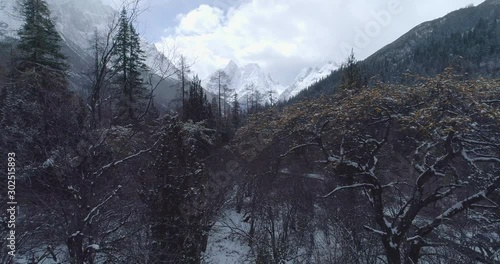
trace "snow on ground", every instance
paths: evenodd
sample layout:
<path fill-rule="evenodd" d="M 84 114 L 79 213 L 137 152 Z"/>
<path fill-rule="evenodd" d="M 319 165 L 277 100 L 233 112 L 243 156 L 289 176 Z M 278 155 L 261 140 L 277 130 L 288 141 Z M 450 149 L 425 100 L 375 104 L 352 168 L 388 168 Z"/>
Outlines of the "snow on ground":
<path fill-rule="evenodd" d="M 249 224 L 244 222 L 243 221 L 243 215 L 229 209 L 214 226 L 210 232 L 208 240 L 208 246 L 204 255 L 204 259 L 203 263 L 208 264 L 225 264 L 246 263 L 250 263 L 249 260 L 245 259 L 250 249 L 242 240 L 240 236 L 249 231 Z"/>
<path fill-rule="evenodd" d="M 66 249 L 66 245 L 60 245 L 60 246 L 53 248 L 52 251 L 55 255 L 57 259 L 57 261 L 53 259 L 52 254 L 50 254 L 46 247 L 41 247 L 33 248 L 28 251 L 18 251 L 14 260 L 14 263 L 19 264 L 24 264 L 33 263 L 33 256 L 35 259 L 35 263 L 42 264 L 57 264 L 66 263 L 67 258 Z"/>

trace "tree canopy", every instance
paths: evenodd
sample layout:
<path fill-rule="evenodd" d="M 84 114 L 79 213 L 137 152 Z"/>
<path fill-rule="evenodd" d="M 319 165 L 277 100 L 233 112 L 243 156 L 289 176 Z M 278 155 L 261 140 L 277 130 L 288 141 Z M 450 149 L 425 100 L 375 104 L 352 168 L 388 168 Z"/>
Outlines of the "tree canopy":
<path fill-rule="evenodd" d="M 298 103 L 277 114 L 273 111 L 266 111 L 251 118 L 248 126 L 240 130 L 235 143 L 248 144 L 244 141 L 256 134 L 266 134 L 255 148 L 245 148 L 244 157 L 273 155 L 276 151 L 280 154 L 274 163 L 258 160 L 268 173 L 275 173 L 258 188 L 274 185 L 275 191 L 288 188 L 288 183 L 279 181 L 280 177 L 292 179 L 316 173 L 313 181 L 322 183 L 306 192 L 317 197 L 317 205 L 328 213 L 318 221 L 338 225 L 339 211 L 346 215 L 350 232 L 358 252 L 379 246 L 389 263 L 413 263 L 436 260 L 450 252 L 456 252 L 464 258 L 480 259 L 489 264 L 497 249 L 494 243 L 480 244 L 462 234 L 471 231 L 474 235 L 489 237 L 494 241 L 495 233 L 491 233 L 499 216 L 495 211 L 500 185 L 499 167 L 500 121 L 498 80 L 463 81 L 449 69 L 445 73 L 432 78 L 416 78 L 413 86 L 382 84 L 376 87 L 364 89 L 348 97 L 341 95 Z M 276 198 L 252 196 L 259 203 L 269 203 Z M 481 247 L 483 253 L 472 254 L 474 247 Z M 427 254 L 437 250 L 443 255 L 433 257 Z M 370 236 L 379 239 L 379 243 L 373 242 Z M 343 208 L 341 204 L 348 204 L 350 208 Z M 271 120 L 263 124 L 262 119 Z"/>
<path fill-rule="evenodd" d="M 65 57 L 61 51 L 61 37 L 56 30 L 53 22 L 50 16 L 50 11 L 45 0 L 24 0 L 20 2 L 21 8 L 21 14 L 24 20 L 24 24 L 18 33 L 20 38 L 19 48 L 22 52 L 21 63 L 20 68 L 30 68 L 44 66 L 56 70 L 62 71 L 66 70 L 68 66 L 65 62 Z"/>

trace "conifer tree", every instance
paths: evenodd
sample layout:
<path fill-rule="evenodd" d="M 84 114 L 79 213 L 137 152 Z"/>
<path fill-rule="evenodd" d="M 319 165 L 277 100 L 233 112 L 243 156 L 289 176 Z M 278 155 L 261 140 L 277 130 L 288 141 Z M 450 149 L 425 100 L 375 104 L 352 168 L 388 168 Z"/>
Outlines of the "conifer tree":
<path fill-rule="evenodd" d="M 38 66 L 47 67 L 54 70 L 64 71 L 69 67 L 65 62 L 65 57 L 61 52 L 61 48 L 60 43 L 62 39 L 56 30 L 53 22 L 50 17 L 50 11 L 47 4 L 44 0 L 23 0 L 20 5 L 21 9 L 21 14 L 24 20 L 24 24 L 18 33 L 20 39 L 20 43 L 18 47 L 22 53 L 20 69 L 32 68 Z"/>
<path fill-rule="evenodd" d="M 241 108 L 238 100 L 238 96 L 236 92 L 234 95 L 234 98 L 232 112 L 232 122 L 235 129 L 239 127 L 240 125 L 241 120 L 240 113 L 241 110 L 239 109 Z"/>
<path fill-rule="evenodd" d="M 140 73 L 146 69 L 144 62 L 145 60 L 145 56 L 144 52 L 141 48 L 140 43 L 140 38 L 134 27 L 130 23 L 129 27 L 130 33 L 130 57 L 128 66 L 129 74 L 129 90 L 128 92 L 129 100 L 137 104 L 137 102 L 144 102 L 147 98 L 146 88 L 144 87 L 143 80 Z M 131 113 L 132 117 L 135 114 Z"/>
<path fill-rule="evenodd" d="M 207 97 L 201 85 L 201 80 L 196 75 L 190 83 L 189 92 L 189 96 L 186 101 L 185 110 L 184 116 L 185 120 L 191 120 L 195 122 L 206 120 L 212 120 L 212 113 L 211 106 L 208 102 Z"/>
<path fill-rule="evenodd" d="M 120 74 L 119 78 L 119 82 L 121 82 L 122 88 L 124 92 L 129 88 L 127 87 L 128 81 L 128 73 L 127 68 L 129 57 L 128 52 L 130 44 L 129 31 L 129 24 L 126 10 L 123 9 L 120 16 L 119 23 L 119 27 L 118 32 L 115 38 L 116 47 L 115 50 L 115 65 L 116 71 Z"/>
<path fill-rule="evenodd" d="M 355 91 L 359 90 L 362 86 L 362 80 L 360 71 L 357 60 L 356 59 L 352 50 L 351 53 L 347 61 L 342 67 L 343 75 L 341 81 L 341 88 L 344 90 Z"/>
<path fill-rule="evenodd" d="M 137 85 L 142 84 L 142 80 L 140 76 L 141 74 L 140 70 L 146 67 L 144 63 L 145 59 L 145 52 L 141 49 L 140 42 L 140 38 L 133 25 L 130 25 L 130 56 L 129 67 L 131 83 L 133 85 Z"/>
<path fill-rule="evenodd" d="M 117 76 L 117 82 L 121 88 L 121 92 L 118 104 L 119 117 L 126 115 L 128 119 L 132 120 L 136 119 L 141 104 L 146 98 L 146 90 L 143 84 L 141 73 L 145 68 L 144 59 L 145 61 L 144 51 L 141 50 L 140 43 L 140 39 L 138 34 L 128 18 L 126 10 L 124 8 L 121 13 L 118 32 L 115 38 L 116 47 L 115 54 L 115 66 L 114 66 Z"/>

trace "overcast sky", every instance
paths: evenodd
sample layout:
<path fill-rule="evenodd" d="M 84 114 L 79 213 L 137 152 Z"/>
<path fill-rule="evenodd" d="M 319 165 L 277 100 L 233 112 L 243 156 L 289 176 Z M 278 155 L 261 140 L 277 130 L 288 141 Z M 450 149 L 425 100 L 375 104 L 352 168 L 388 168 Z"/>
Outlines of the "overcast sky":
<path fill-rule="evenodd" d="M 250 63 L 257 63 L 277 80 L 285 85 L 291 82 L 302 68 L 312 66 L 320 66 L 329 61 L 343 62 L 352 46 L 358 59 L 365 58 L 384 46 L 390 43 L 420 23 L 441 17 L 452 11 L 471 4 L 478 5 L 483 0 L 288 0 L 144 0 L 149 7 L 139 18 L 139 28 L 146 38 L 161 48 L 175 44 L 184 55 L 196 61 L 193 70 L 204 78 L 218 68 L 224 67 L 231 59 L 241 66 Z"/>

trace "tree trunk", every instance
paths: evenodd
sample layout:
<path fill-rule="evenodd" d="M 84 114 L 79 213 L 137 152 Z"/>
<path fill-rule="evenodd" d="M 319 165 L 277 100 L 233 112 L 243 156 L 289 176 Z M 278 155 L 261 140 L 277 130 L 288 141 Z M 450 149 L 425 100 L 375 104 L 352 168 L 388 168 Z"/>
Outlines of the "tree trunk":
<path fill-rule="evenodd" d="M 153 243 L 152 250 L 152 255 L 153 263 L 167 263 L 167 258 L 166 253 L 167 249 L 166 236 L 166 225 L 163 223 L 161 223 L 161 219 L 160 221 L 152 226 L 151 229 Z"/>
<path fill-rule="evenodd" d="M 393 242 L 391 238 L 383 238 L 383 243 L 385 250 L 388 263 L 389 264 L 403 264 L 401 260 L 401 254 L 400 247 L 399 243 L 397 243 Z"/>
<path fill-rule="evenodd" d="M 70 236 L 67 241 L 67 246 L 69 254 L 70 262 L 72 264 L 83 264 L 84 262 L 83 242 L 83 238 L 82 234 L 78 233 L 80 234 Z"/>
<path fill-rule="evenodd" d="M 420 256 L 420 252 L 422 248 L 422 247 L 421 243 L 416 243 L 418 244 L 413 244 L 410 249 L 409 256 L 410 263 L 418 263 Z"/>

